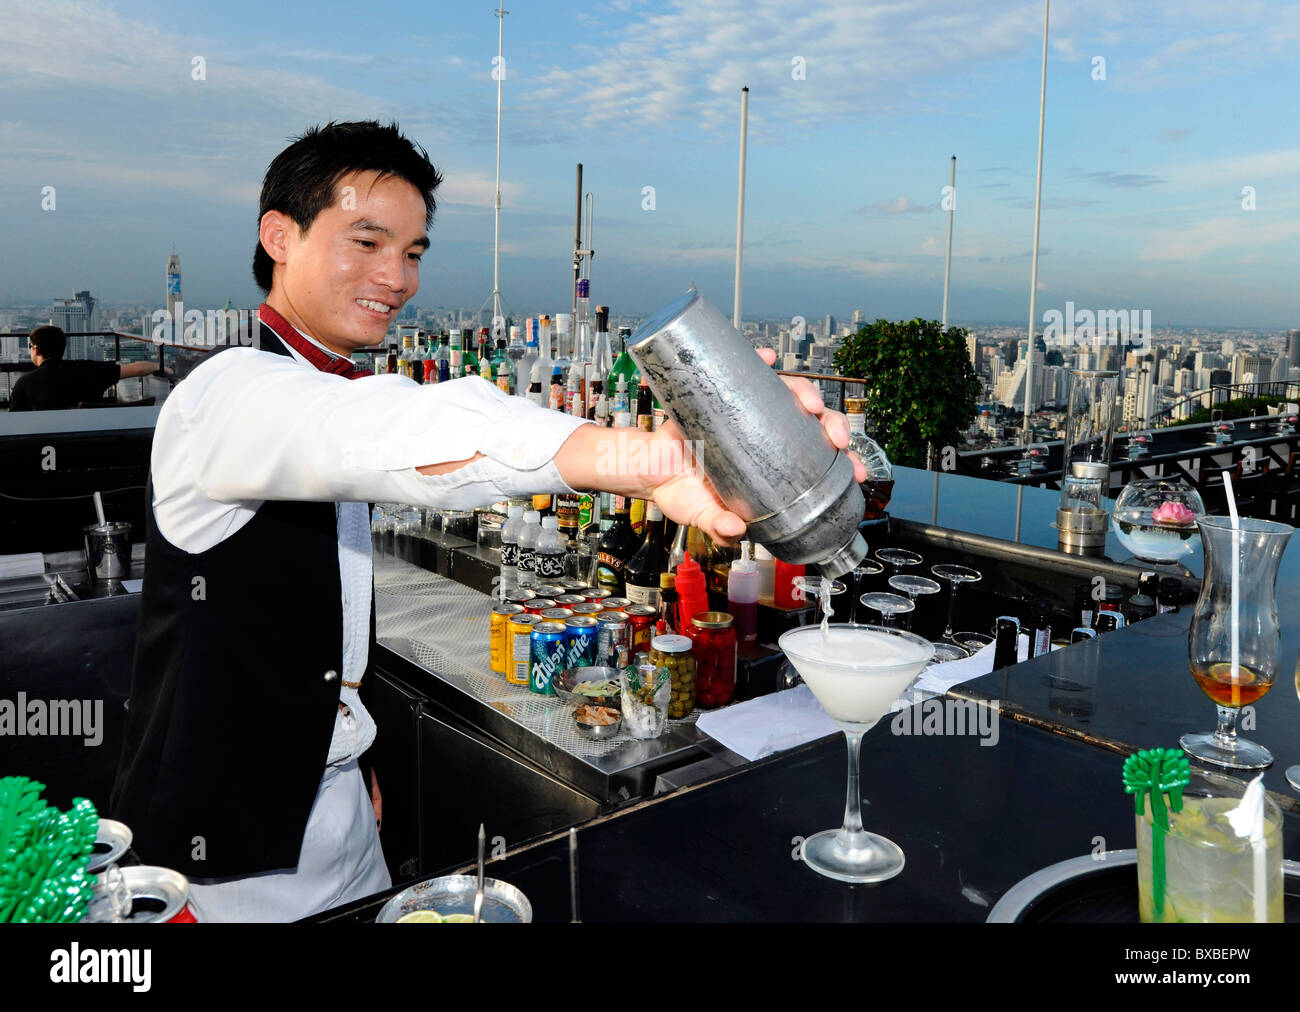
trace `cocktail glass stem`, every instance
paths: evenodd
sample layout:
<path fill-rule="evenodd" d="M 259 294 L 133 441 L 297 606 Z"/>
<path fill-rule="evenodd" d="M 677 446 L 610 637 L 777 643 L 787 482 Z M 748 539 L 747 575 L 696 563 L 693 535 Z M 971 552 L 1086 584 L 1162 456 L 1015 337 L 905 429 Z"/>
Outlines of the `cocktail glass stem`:
<path fill-rule="evenodd" d="M 865 845 L 867 836 L 862 824 L 860 805 L 860 788 L 859 784 L 861 744 L 863 733 L 858 731 L 844 731 L 848 743 L 848 780 L 844 822 L 838 837 L 839 843 L 847 850 L 859 850 Z"/>
<path fill-rule="evenodd" d="M 954 634 L 954 627 L 956 598 L 959 586 L 959 581 L 954 580 L 950 582 L 950 592 L 946 626 L 943 636 L 944 640 L 950 640 Z"/>
<path fill-rule="evenodd" d="M 1233 750 L 1237 749 L 1237 720 L 1240 709 L 1221 705 L 1217 705 L 1218 715 L 1218 724 L 1214 733 L 1215 744 L 1224 749 Z"/>

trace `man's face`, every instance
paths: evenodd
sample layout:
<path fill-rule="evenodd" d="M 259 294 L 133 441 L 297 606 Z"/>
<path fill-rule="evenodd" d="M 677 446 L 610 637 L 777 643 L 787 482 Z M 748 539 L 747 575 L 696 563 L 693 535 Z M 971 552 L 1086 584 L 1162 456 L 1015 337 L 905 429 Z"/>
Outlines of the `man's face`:
<path fill-rule="evenodd" d="M 292 324 L 341 355 L 349 355 L 353 350 L 381 343 L 402 306 L 418 292 L 420 260 L 429 244 L 425 231 L 425 205 L 416 187 L 402 179 L 365 172 L 345 174 L 336 185 L 334 202 L 319 214 L 304 235 L 288 217 L 270 211 L 262 220 L 262 240 L 276 263 L 269 303 Z M 272 234 L 268 243 L 268 218 Z"/>

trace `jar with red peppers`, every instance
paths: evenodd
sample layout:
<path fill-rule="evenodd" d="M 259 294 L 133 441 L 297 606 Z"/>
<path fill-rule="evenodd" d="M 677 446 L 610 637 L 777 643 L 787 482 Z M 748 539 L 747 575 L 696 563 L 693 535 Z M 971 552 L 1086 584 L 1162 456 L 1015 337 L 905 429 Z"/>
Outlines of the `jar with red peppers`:
<path fill-rule="evenodd" d="M 690 634 L 693 641 L 697 672 L 696 691 L 696 704 L 703 709 L 715 708 L 731 702 L 735 692 L 737 659 L 737 641 L 732 615 L 722 612 L 702 612 L 692 616 Z"/>

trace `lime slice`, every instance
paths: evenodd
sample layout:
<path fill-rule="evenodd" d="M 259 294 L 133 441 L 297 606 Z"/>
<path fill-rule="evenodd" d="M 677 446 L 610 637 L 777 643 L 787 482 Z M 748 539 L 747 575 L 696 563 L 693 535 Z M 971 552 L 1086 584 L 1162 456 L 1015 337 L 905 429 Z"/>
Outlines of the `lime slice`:
<path fill-rule="evenodd" d="M 444 923 L 473 923 L 473 918 L 472 914 L 462 913 L 454 913 L 446 916 L 442 919 Z"/>
<path fill-rule="evenodd" d="M 440 923 L 444 922 L 444 918 L 439 915 L 436 910 L 414 910 L 400 917 L 396 923 Z M 455 916 L 465 916 L 463 915 L 452 915 Z"/>

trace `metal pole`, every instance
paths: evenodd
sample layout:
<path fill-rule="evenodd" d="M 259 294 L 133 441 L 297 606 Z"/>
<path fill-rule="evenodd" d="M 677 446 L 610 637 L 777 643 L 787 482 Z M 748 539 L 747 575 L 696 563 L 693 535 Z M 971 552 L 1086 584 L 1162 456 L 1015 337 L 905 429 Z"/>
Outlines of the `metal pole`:
<path fill-rule="evenodd" d="M 946 331 L 948 324 L 950 270 L 952 251 L 953 223 L 953 217 L 955 209 L 955 175 L 956 155 L 951 156 L 949 196 L 950 204 L 948 212 L 947 233 L 947 242 L 941 324 L 942 329 Z"/>
<path fill-rule="evenodd" d="M 575 240 L 573 269 L 574 279 L 572 289 L 570 324 L 571 328 L 576 318 L 576 293 L 582 259 L 581 249 L 582 213 L 582 178 L 583 168 L 582 163 L 577 163 L 576 203 L 575 208 Z"/>
<path fill-rule="evenodd" d="M 738 331 L 741 327 L 742 283 L 742 261 L 747 140 L 747 121 L 749 90 L 747 86 L 742 88 L 741 111 L 737 224 L 734 287 L 733 325 Z"/>
<path fill-rule="evenodd" d="M 1048 40 L 1048 27 L 1050 0 L 1044 0 L 1044 23 L 1040 96 L 1034 229 L 1032 257 L 1028 349 L 1026 361 L 1026 375 L 1024 417 L 1024 444 L 1027 448 L 1031 441 L 1030 418 L 1032 410 L 1033 372 L 1036 318 L 1036 301 L 1041 205 L 1045 104 Z M 1017 519 L 1017 537 L 1019 522 L 1019 509 Z"/>
<path fill-rule="evenodd" d="M 504 17 L 508 12 L 500 7 L 494 11 L 499 21 L 497 76 L 498 85 L 496 135 L 496 183 L 494 205 L 494 272 L 493 295 L 493 324 L 498 317 L 503 317 L 499 284 L 499 249 L 501 192 L 500 188 L 501 176 L 501 132 L 502 110 L 502 84 L 504 76 L 503 63 L 503 31 Z"/>

